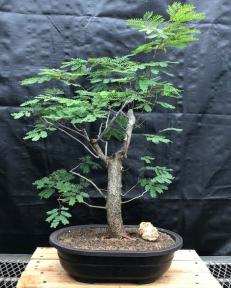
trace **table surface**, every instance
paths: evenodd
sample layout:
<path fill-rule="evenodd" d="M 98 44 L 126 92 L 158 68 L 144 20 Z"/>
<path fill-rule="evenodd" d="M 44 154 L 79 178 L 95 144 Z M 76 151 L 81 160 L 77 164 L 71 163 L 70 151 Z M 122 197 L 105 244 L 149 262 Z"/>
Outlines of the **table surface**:
<path fill-rule="evenodd" d="M 170 269 L 159 279 L 153 283 L 140 285 L 141 284 L 108 283 L 90 284 L 79 282 L 72 278 L 64 271 L 59 262 L 56 248 L 39 247 L 35 251 L 30 260 L 17 285 L 17 288 L 91 288 L 132 288 L 136 287 L 171 288 L 189 288 L 193 287 L 198 288 L 206 287 L 213 288 L 221 288 L 221 286 L 215 278 L 211 274 L 205 264 L 194 250 L 180 250 L 176 252 Z"/>

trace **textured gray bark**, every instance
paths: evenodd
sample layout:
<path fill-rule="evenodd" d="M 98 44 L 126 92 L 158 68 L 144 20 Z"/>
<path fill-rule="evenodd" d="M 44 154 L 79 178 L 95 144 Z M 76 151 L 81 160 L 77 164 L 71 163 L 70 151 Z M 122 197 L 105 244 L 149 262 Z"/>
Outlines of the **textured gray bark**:
<path fill-rule="evenodd" d="M 128 147 L 129 149 L 133 128 L 136 120 L 132 109 L 129 109 L 127 113 L 128 120 L 128 124 L 126 130 L 126 135 L 124 139 L 123 145 L 121 149 L 111 157 L 108 157 L 107 165 L 108 171 L 108 180 L 107 201 L 106 205 L 107 215 L 108 228 L 110 236 L 117 237 L 126 236 L 125 230 L 123 226 L 122 211 L 122 167 L 122 160 L 127 157 Z"/>
<path fill-rule="evenodd" d="M 116 237 L 120 237 L 123 235 L 125 235 L 125 231 L 123 226 L 122 211 L 121 207 L 122 179 L 122 160 L 120 154 L 114 154 L 116 155 L 109 159 L 108 164 L 108 191 L 106 207 L 107 211 L 108 233 L 109 231 L 110 236 Z"/>

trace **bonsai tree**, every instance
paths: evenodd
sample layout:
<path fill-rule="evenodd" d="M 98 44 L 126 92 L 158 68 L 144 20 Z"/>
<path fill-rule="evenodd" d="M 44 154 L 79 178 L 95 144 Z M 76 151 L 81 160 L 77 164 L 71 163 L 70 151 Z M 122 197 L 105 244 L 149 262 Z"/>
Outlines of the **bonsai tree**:
<path fill-rule="evenodd" d="M 195 35 L 200 31 L 193 28 L 193 21 L 204 18 L 204 14 L 195 12 L 195 6 L 175 2 L 167 8 L 167 19 L 160 15 L 155 15 L 151 12 L 146 12 L 142 18 L 129 20 L 127 24 L 145 34 L 146 39 L 145 44 L 140 45 L 128 55 L 120 57 L 101 57 L 85 59 L 78 58 L 63 62 L 59 69 L 51 68 L 41 69 L 37 76 L 22 80 L 22 85 L 42 84 L 50 81 L 50 89 L 43 89 L 39 95 L 21 104 L 20 110 L 13 114 L 13 118 L 32 117 L 34 121 L 33 129 L 28 131 L 23 139 L 37 141 L 46 138 L 49 134 L 59 132 L 64 134 L 79 145 L 83 146 L 88 154 L 79 160 L 74 168 L 58 170 L 43 178 L 33 183 L 40 191 L 40 197 L 46 199 L 57 196 L 58 207 L 48 212 L 47 222 L 55 229 L 60 223 L 68 225 L 71 216 L 69 208 L 79 203 L 95 208 L 105 209 L 107 217 L 108 232 L 111 237 L 129 237 L 125 231 L 121 211 L 121 206 L 147 194 L 153 198 L 166 191 L 174 178 L 171 169 L 166 167 L 156 166 L 152 155 L 142 155 L 140 159 L 143 165 L 135 185 L 127 191 L 123 191 L 122 180 L 124 160 L 129 156 L 129 149 L 134 129 L 143 125 L 136 115 L 142 113 L 151 113 L 155 107 L 168 110 L 174 109 L 174 100 L 182 92 L 167 80 L 174 75 L 170 74 L 168 68 L 176 63 L 165 60 L 156 60 L 166 58 L 166 52 L 170 49 L 185 48 L 189 42 L 196 41 Z M 180 132 L 180 128 L 170 127 L 153 134 L 145 134 L 146 141 L 156 144 L 167 144 L 172 142 L 167 136 L 169 131 Z M 92 178 L 92 171 L 103 167 L 107 168 L 108 182 L 106 190 L 99 188 Z M 105 206 L 91 205 L 88 200 L 91 188 L 98 192 L 105 201 Z M 138 186 L 141 192 L 138 196 L 123 200 L 125 196 Z M 92 122 L 97 129 L 90 129 Z"/>

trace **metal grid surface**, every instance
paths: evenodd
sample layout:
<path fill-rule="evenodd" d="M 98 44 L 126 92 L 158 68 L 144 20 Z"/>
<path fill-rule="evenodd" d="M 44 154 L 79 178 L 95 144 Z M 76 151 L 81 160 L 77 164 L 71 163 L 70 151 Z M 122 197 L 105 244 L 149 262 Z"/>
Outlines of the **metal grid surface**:
<path fill-rule="evenodd" d="M 11 261 L 4 260 L 0 260 L 0 288 L 15 288 L 18 280 L 21 274 L 24 270 L 28 262 L 29 261 L 23 260 L 9 260 Z M 210 262 L 211 261 L 207 262 L 206 263 L 212 275 L 218 280 L 222 287 L 227 288 L 231 288 L 231 263 L 224 263 Z"/>
<path fill-rule="evenodd" d="M 24 270 L 27 264 L 27 262 L 25 261 L 4 261 L 0 260 L 0 288 L 15 288 L 18 280 L 21 274 Z"/>
<path fill-rule="evenodd" d="M 211 273 L 219 282 L 224 288 L 231 288 L 231 263 L 219 263 L 210 262 L 206 263 Z"/>

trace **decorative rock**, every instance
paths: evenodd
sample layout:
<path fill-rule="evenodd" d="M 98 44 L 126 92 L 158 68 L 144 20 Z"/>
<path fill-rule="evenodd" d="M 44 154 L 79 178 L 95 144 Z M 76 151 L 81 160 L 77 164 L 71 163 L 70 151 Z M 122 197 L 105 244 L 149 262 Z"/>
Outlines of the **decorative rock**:
<path fill-rule="evenodd" d="M 138 232 L 144 240 L 152 241 L 156 241 L 158 239 L 159 235 L 157 228 L 153 226 L 151 222 L 141 222 L 138 229 Z"/>

